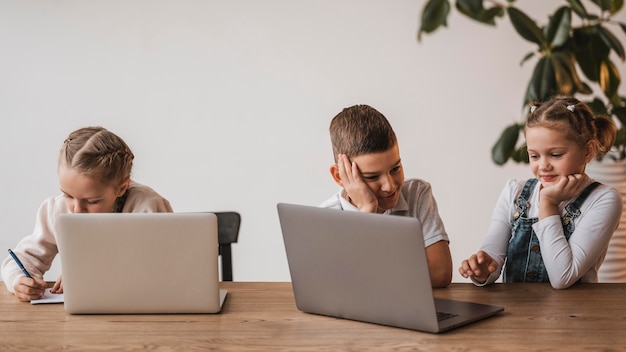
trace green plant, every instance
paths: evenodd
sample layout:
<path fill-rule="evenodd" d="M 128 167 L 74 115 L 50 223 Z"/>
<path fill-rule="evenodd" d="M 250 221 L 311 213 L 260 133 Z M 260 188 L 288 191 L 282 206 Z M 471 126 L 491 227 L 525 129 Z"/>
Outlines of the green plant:
<path fill-rule="evenodd" d="M 557 6 L 553 13 L 547 16 L 547 23 L 541 26 L 522 11 L 513 6 L 515 0 L 500 1 L 494 0 L 456 0 L 456 9 L 462 14 L 475 21 L 489 25 L 495 26 L 497 18 L 508 17 L 516 32 L 524 39 L 537 45 L 537 50 L 529 53 L 521 60 L 521 65 L 531 59 L 536 59 L 536 63 L 527 87 L 523 102 L 522 110 L 527 112 L 531 103 L 545 101 L 555 95 L 586 96 L 580 100 L 585 101 L 596 115 L 605 114 L 614 118 L 618 127 L 618 131 L 614 148 L 609 156 L 615 160 L 626 159 L 626 97 L 620 96 L 618 91 L 621 81 L 620 74 L 610 57 L 612 51 L 624 62 L 626 56 L 624 48 L 620 41 L 608 28 L 617 27 L 626 33 L 626 25 L 612 19 L 622 8 L 625 0 L 589 0 L 586 5 L 591 5 L 596 13 L 590 12 L 581 0 L 567 0 Z M 518 140 L 523 128 L 523 123 L 517 123 L 506 127 L 492 148 L 492 161 L 498 165 L 503 165 L 510 159 L 519 162 L 528 162 L 528 156 L 524 145 L 518 145 Z M 449 0 L 428 0 L 422 10 L 418 41 L 421 42 L 422 34 L 431 33 L 441 26 L 446 26 L 451 7 Z M 599 96 L 593 92 L 592 87 L 603 93 Z M 549 3 L 557 3 L 553 0 Z"/>

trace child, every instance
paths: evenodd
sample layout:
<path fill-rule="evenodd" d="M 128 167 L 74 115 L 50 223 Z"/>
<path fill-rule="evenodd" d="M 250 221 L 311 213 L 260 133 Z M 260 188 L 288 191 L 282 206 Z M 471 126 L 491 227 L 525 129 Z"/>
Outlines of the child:
<path fill-rule="evenodd" d="M 503 282 L 550 282 L 555 289 L 567 288 L 577 282 L 598 282 L 598 270 L 604 259 L 609 241 L 619 223 L 622 211 L 622 198 L 614 188 L 595 182 L 585 174 L 585 165 L 595 157 L 601 158 L 610 150 L 616 135 L 616 125 L 607 117 L 595 117 L 585 104 L 573 98 L 557 97 L 547 102 L 533 105 L 525 127 L 525 134 L 531 170 L 535 178 L 528 180 L 509 180 L 498 200 L 486 238 L 480 251 L 463 261 L 459 271 L 462 276 L 470 279 L 477 285 L 491 284 L 498 278 L 504 266 Z"/>
<path fill-rule="evenodd" d="M 13 251 L 33 278 L 27 278 L 9 255 L 2 263 L 2 276 L 9 292 L 13 292 L 20 301 L 28 301 L 42 297 L 46 284 L 42 275 L 49 269 L 56 254 L 58 254 L 56 221 L 60 214 L 69 213 L 134 212 L 171 212 L 172 208 L 167 200 L 163 198 L 149 187 L 133 182 L 130 177 L 134 155 L 126 144 L 120 137 L 101 127 L 87 127 L 72 132 L 62 146 L 58 161 L 58 177 L 62 194 L 45 200 L 39 208 L 33 233 L 20 241 Z M 63 293 L 62 279 L 60 276 L 51 289 L 53 293 Z"/>
<path fill-rule="evenodd" d="M 395 133 L 386 118 L 378 111 L 368 105 L 357 105 L 345 109 L 333 118 L 330 127 L 330 132 L 335 162 L 329 169 L 334 180 L 343 189 L 319 206 L 329 208 L 414 217 L 421 221 L 431 279 L 432 287 L 445 287 L 450 284 L 452 275 L 452 263 L 449 248 L 449 240 L 442 221 L 439 216 L 436 202 L 432 194 L 430 184 L 420 179 L 405 180 Z"/>

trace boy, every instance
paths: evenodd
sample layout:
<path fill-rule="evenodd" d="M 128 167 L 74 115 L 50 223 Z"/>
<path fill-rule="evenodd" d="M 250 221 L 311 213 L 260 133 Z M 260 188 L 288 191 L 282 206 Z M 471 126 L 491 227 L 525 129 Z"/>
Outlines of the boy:
<path fill-rule="evenodd" d="M 417 217 L 422 225 L 432 287 L 445 287 L 450 284 L 452 276 L 452 264 L 448 237 L 438 213 L 436 202 L 431 192 L 430 184 L 420 179 L 410 179 L 405 181 L 396 136 L 387 119 L 378 111 L 368 105 L 357 105 L 345 109 L 333 118 L 330 127 L 331 140 L 335 162 L 329 169 L 334 180 L 343 189 L 319 206 L 321 207 L 355 211 L 375 212 L 394 215 Z"/>

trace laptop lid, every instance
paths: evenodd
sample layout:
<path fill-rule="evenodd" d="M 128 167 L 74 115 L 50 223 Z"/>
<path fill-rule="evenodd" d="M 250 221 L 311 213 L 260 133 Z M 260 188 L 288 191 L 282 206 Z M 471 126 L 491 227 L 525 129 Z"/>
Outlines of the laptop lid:
<path fill-rule="evenodd" d="M 227 293 L 219 290 L 217 220 L 215 213 L 96 213 L 90 214 L 62 214 L 58 220 L 58 246 L 61 259 L 64 294 L 64 307 L 66 312 L 76 314 L 131 314 L 154 313 L 218 313 Z"/>
<path fill-rule="evenodd" d="M 420 221 L 414 218 L 355 212 L 281 203 L 277 206 L 296 303 L 299 310 L 306 312 L 428 332 L 441 332 L 497 313 L 504 308 L 460 301 L 437 300 L 437 307 L 433 296 Z M 438 305 L 454 305 L 442 308 L 456 310 L 445 312 L 454 317 L 438 322 Z"/>

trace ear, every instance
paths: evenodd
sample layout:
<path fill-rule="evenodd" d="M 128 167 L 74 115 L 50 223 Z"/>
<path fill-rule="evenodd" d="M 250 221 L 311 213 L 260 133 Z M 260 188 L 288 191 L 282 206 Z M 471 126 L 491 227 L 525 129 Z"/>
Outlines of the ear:
<path fill-rule="evenodd" d="M 597 145 L 591 141 L 587 142 L 585 158 L 587 164 L 588 163 L 595 157 L 597 150 L 596 151 Z"/>
<path fill-rule="evenodd" d="M 343 183 L 340 176 L 339 169 L 337 164 L 334 164 L 330 166 L 330 171 L 331 175 L 336 183 L 341 187 L 343 188 Z"/>
<path fill-rule="evenodd" d="M 130 178 L 127 178 L 127 179 L 123 181 L 119 187 L 117 192 L 116 195 L 118 198 L 123 196 L 126 192 L 129 186 L 130 182 Z"/>

